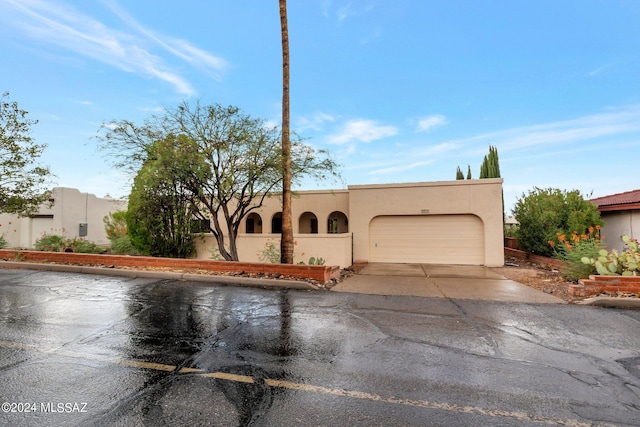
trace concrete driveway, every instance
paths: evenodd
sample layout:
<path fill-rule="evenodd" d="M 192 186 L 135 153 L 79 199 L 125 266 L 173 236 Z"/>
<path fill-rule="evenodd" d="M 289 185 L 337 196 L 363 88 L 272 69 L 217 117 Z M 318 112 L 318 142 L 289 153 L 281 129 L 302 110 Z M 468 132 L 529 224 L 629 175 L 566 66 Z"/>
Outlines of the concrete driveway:
<path fill-rule="evenodd" d="M 455 299 L 470 299 L 528 303 L 547 303 L 564 304 L 563 300 L 511 280 L 483 266 L 453 265 L 377 263 L 372 263 L 367 265 L 356 275 L 350 277 L 333 287 L 331 291 L 385 295 L 399 295 L 429 297 L 437 297 Z"/>

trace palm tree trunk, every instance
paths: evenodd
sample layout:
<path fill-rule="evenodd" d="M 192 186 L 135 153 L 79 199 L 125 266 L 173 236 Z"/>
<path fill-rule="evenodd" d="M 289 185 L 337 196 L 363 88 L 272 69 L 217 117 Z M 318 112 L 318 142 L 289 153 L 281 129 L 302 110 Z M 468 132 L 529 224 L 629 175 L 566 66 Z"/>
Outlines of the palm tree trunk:
<path fill-rule="evenodd" d="M 283 78 L 282 115 L 282 147 L 283 169 L 283 201 L 282 224 L 281 247 L 281 263 L 286 264 L 292 264 L 294 247 L 293 236 L 291 205 L 291 162 L 290 121 L 289 88 L 289 51 L 288 32 L 286 0 L 279 0 L 281 24 L 282 52 Z"/>

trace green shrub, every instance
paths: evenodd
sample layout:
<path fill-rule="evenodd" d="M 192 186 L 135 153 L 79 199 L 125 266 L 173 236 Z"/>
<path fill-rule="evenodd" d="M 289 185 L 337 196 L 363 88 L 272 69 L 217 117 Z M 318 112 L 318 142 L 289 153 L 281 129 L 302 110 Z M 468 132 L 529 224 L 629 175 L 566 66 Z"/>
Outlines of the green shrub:
<path fill-rule="evenodd" d="M 112 241 L 115 239 L 126 236 L 127 234 L 126 218 L 127 212 L 125 211 L 115 211 L 117 212 L 110 213 L 102 219 L 105 226 L 105 231 L 108 239 Z"/>
<path fill-rule="evenodd" d="M 504 225 L 504 237 L 511 238 L 516 238 L 518 230 L 519 230 L 519 225 L 515 224 L 513 225 Z"/>
<path fill-rule="evenodd" d="M 45 233 L 40 239 L 36 240 L 34 247 L 38 251 L 59 252 L 63 252 L 67 247 L 67 239 L 63 236 L 52 234 L 47 234 Z"/>
<path fill-rule="evenodd" d="M 68 247 L 72 249 L 76 253 L 87 253 L 98 254 L 106 252 L 106 248 L 95 243 L 94 242 L 79 238 L 75 238 L 71 239 L 67 239 Z"/>
<path fill-rule="evenodd" d="M 3 233 L 1 236 L 0 234 L 0 249 L 7 247 L 8 243 L 5 238 Z"/>
<path fill-rule="evenodd" d="M 134 248 L 128 235 L 123 235 L 125 236 L 118 237 L 111 239 L 111 253 L 117 255 L 139 255 L 138 251 Z"/>
<path fill-rule="evenodd" d="M 555 252 L 548 242 L 552 241 L 559 245 L 558 234 L 570 235 L 574 232 L 580 235 L 586 233 L 588 228 L 596 225 L 600 226 L 604 225 L 596 205 L 586 200 L 579 191 L 575 190 L 569 192 L 557 189 L 541 189 L 536 187 L 527 195 L 523 195 L 517 202 L 513 211 L 515 218 L 520 223 L 516 235 L 520 248 L 528 253 L 552 257 Z"/>
<path fill-rule="evenodd" d="M 105 248 L 85 239 L 77 238 L 67 238 L 63 236 L 52 234 L 44 234 L 41 238 L 36 241 L 34 246 L 36 250 L 40 251 L 57 252 L 61 252 L 92 253 L 105 253 Z"/>

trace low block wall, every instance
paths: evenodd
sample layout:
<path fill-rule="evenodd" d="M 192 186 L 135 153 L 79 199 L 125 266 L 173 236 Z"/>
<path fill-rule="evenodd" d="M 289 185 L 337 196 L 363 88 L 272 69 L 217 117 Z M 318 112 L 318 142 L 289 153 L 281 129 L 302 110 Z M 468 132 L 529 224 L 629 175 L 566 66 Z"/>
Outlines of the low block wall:
<path fill-rule="evenodd" d="M 640 294 L 640 276 L 614 276 L 592 275 L 587 279 L 580 279 L 578 284 L 568 286 L 570 295 L 585 297 L 599 294 L 603 292 L 610 293 L 615 293 L 619 292 L 628 293 Z"/>
<path fill-rule="evenodd" d="M 217 272 L 242 272 L 250 274 L 264 274 L 269 275 L 278 274 L 303 279 L 311 279 L 323 283 L 339 277 L 340 271 L 339 266 L 294 265 L 253 263 L 221 261 L 134 256 L 104 255 L 98 254 L 84 254 L 53 252 L 31 251 L 1 249 L 0 254 L 0 259 L 10 261 L 52 262 L 70 264 L 127 267 L 161 267 L 181 269 L 200 269 Z"/>
<path fill-rule="evenodd" d="M 505 253 L 505 257 L 509 256 L 528 261 L 541 265 L 548 265 L 561 271 L 564 267 L 564 263 L 558 259 L 537 255 L 527 253 L 523 251 L 511 248 L 505 247 L 504 249 Z"/>

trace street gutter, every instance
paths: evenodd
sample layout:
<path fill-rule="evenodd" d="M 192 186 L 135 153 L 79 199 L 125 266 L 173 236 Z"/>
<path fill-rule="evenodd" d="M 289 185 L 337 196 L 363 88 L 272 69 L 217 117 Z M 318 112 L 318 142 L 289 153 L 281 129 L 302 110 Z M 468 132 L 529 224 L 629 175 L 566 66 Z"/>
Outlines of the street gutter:
<path fill-rule="evenodd" d="M 4 261 L 0 261 L 0 268 L 9 269 L 26 269 L 42 271 L 47 271 L 116 276 L 162 279 L 182 281 L 189 281 L 228 285 L 262 288 L 267 289 L 288 289 L 316 291 L 323 289 L 315 284 L 302 281 L 244 277 L 173 272 L 169 271 L 155 271 L 111 268 L 105 267 L 96 267 L 73 265 L 39 263 Z"/>

